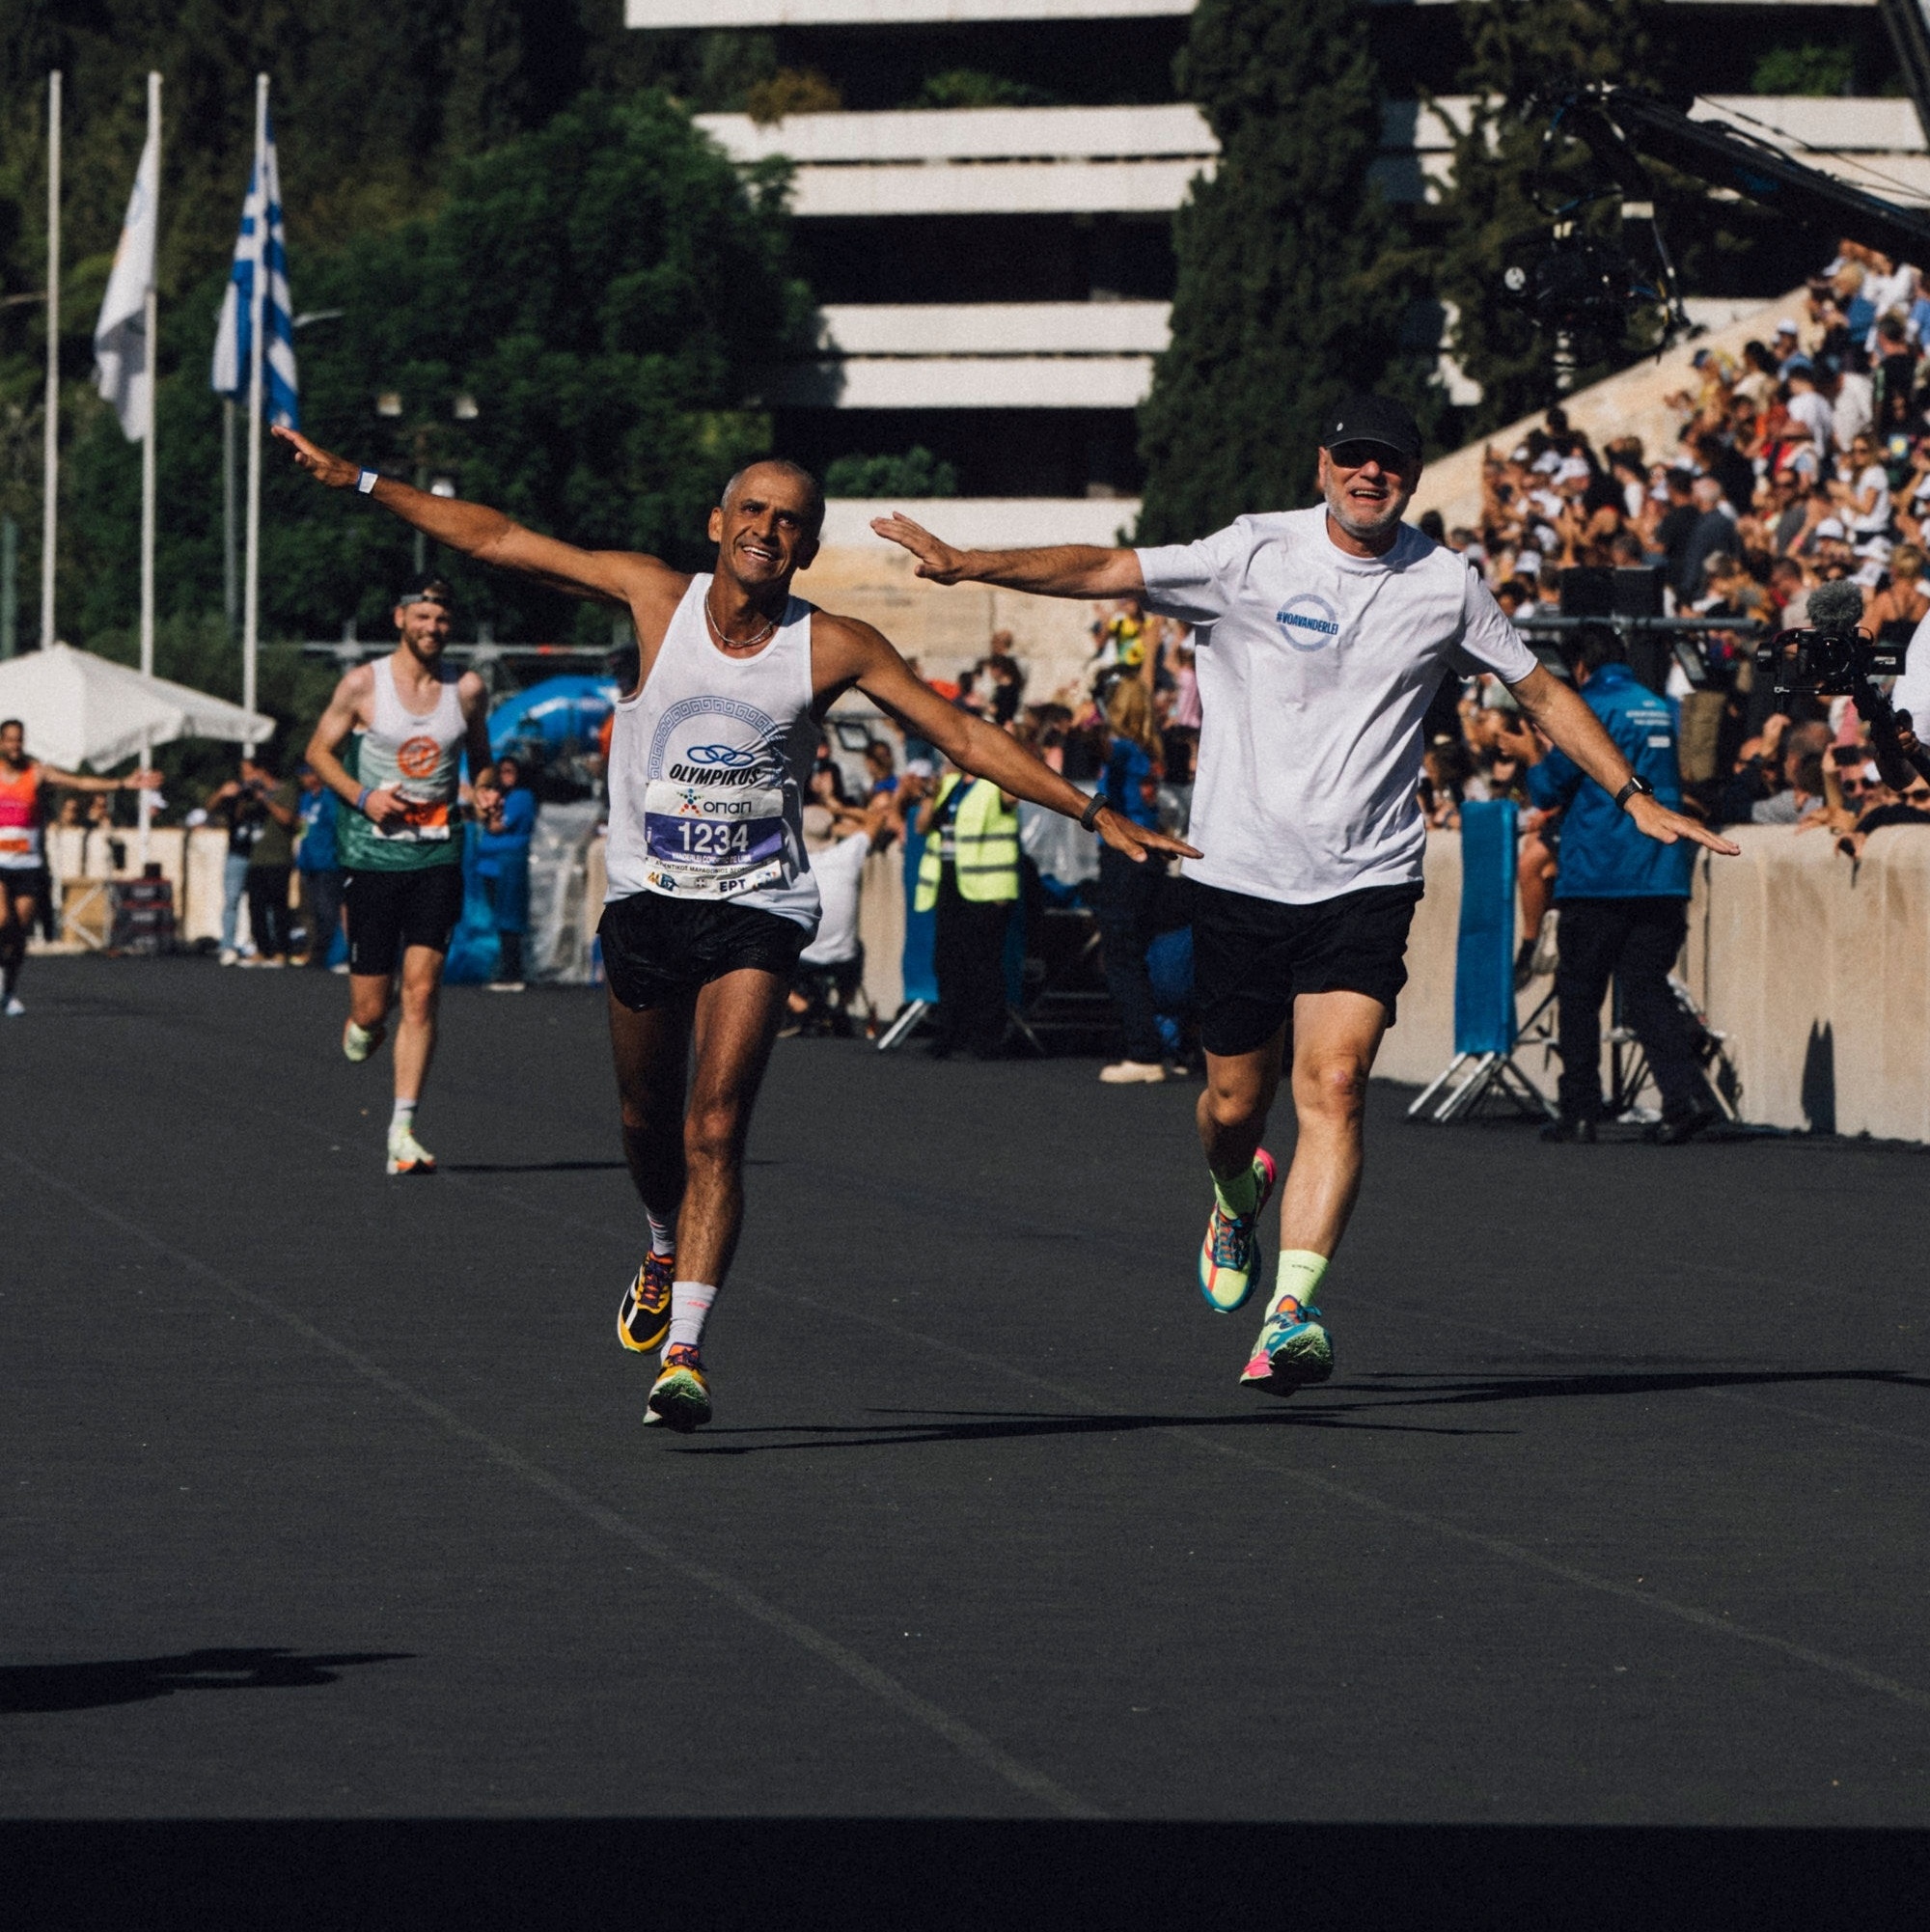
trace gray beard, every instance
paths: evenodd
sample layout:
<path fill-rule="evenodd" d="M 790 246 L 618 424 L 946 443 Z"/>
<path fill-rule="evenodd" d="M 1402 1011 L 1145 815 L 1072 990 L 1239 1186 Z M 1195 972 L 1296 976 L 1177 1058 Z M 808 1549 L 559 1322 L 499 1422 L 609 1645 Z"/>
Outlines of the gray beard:
<path fill-rule="evenodd" d="M 1337 492 L 1330 490 L 1325 497 L 1328 511 L 1344 532 L 1358 541 L 1368 542 L 1384 536 L 1400 521 L 1407 499 L 1397 492 L 1392 495 L 1384 507 L 1384 513 L 1374 522 L 1362 522 L 1344 507 Z"/>

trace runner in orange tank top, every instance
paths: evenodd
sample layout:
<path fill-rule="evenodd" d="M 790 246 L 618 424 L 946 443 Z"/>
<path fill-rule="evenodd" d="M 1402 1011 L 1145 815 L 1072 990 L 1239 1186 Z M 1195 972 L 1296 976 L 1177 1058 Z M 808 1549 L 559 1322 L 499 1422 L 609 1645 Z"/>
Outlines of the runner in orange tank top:
<path fill-rule="evenodd" d="M 0 1008 L 7 1017 L 20 1017 L 25 1011 L 16 991 L 28 938 L 47 878 L 44 845 L 44 792 L 49 787 L 88 791 L 150 788 L 159 785 L 159 774 L 149 770 L 119 780 L 73 774 L 27 757 L 24 747 L 24 727 L 19 719 L 0 721 Z"/>

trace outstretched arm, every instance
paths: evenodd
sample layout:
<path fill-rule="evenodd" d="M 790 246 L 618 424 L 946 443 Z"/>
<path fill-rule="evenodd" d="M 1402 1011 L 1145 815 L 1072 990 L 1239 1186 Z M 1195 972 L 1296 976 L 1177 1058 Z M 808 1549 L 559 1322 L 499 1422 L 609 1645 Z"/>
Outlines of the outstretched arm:
<path fill-rule="evenodd" d="M 914 676 L 885 636 L 867 623 L 820 613 L 813 634 L 813 654 L 832 677 L 817 676 L 819 686 L 855 684 L 879 705 L 928 741 L 961 770 L 996 783 L 1004 792 L 1080 820 L 1092 802 L 1010 735 L 945 702 Z M 1140 862 L 1154 851 L 1197 858 L 1202 855 L 1188 843 L 1138 825 L 1109 808 L 1101 808 L 1092 827 L 1108 844 Z"/>
<path fill-rule="evenodd" d="M 959 550 L 898 512 L 872 521 L 874 533 L 907 549 L 919 560 L 916 575 L 946 585 L 975 580 L 1035 594 L 1085 599 L 1143 593 L 1146 585 L 1135 550 L 1076 544 L 993 551 Z"/>
<path fill-rule="evenodd" d="M 1635 774 L 1604 726 L 1579 695 L 1539 665 L 1526 678 L 1508 685 L 1531 722 L 1586 775 L 1613 797 Z M 1653 797 L 1639 794 L 1629 800 L 1626 810 L 1642 834 L 1668 844 L 1686 838 L 1723 855 L 1738 855 L 1740 848 L 1689 817 L 1669 810 Z"/>
<path fill-rule="evenodd" d="M 156 789 L 161 784 L 161 773 L 153 769 L 139 770 L 123 778 L 101 777 L 69 772 L 42 762 L 41 768 L 41 781 L 54 787 L 87 792 L 111 792 L 125 789 Z"/>
<path fill-rule="evenodd" d="M 379 478 L 370 493 L 373 500 L 438 542 L 488 565 L 532 576 L 562 592 L 629 609 L 638 599 L 679 598 L 687 580 L 654 558 L 640 553 L 586 550 L 528 530 L 498 511 L 452 497 L 440 497 L 391 478 Z M 353 463 L 323 450 L 294 430 L 278 426 L 271 432 L 289 446 L 296 463 L 328 488 L 354 487 L 361 473 Z"/>

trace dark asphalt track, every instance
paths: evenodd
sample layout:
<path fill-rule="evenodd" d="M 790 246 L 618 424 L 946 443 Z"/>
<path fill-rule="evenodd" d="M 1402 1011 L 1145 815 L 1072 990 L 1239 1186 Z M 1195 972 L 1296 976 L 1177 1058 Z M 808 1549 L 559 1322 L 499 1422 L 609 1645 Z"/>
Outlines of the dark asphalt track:
<path fill-rule="evenodd" d="M 1190 1284 L 1206 1193 L 1190 1135 L 1191 1088 L 1103 1090 L 1086 1062 L 951 1067 L 827 1041 L 781 1043 L 754 1139 L 750 1229 L 709 1339 L 719 1422 L 688 1440 L 640 1428 L 646 1371 L 613 1338 L 640 1225 L 618 1157 L 599 995 L 452 993 L 422 1135 L 446 1165 L 432 1183 L 382 1178 L 389 1067 L 341 1061 L 342 980 L 168 963 L 35 961 L 25 1021 L 0 1025 L 0 1339 L 8 1367 L 5 1666 L 0 1674 L 0 1773 L 14 1817 L 735 1814 L 1916 1825 L 1930 1815 L 1930 1359 L 1925 1155 L 1834 1142 L 1545 1148 L 1514 1127 L 1408 1128 L 1397 1089 L 1376 1090 L 1372 1170 L 1349 1249 L 1329 1282 L 1340 1376 L 1282 1406 L 1234 1386 L 1256 1316 L 1214 1317 Z"/>

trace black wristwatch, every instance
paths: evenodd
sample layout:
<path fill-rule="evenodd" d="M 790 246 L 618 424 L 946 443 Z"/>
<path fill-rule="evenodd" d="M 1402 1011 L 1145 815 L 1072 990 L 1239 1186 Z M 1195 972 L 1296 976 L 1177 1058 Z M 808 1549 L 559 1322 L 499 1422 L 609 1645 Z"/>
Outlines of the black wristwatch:
<path fill-rule="evenodd" d="M 1089 802 L 1079 820 L 1081 828 L 1090 833 L 1096 829 L 1096 822 L 1099 813 L 1109 808 L 1109 802 L 1103 793 L 1095 793 Z"/>
<path fill-rule="evenodd" d="M 1615 795 L 1614 803 L 1617 810 L 1626 810 L 1627 801 L 1633 796 L 1640 795 L 1654 797 L 1654 787 L 1639 776 L 1632 776 Z"/>

